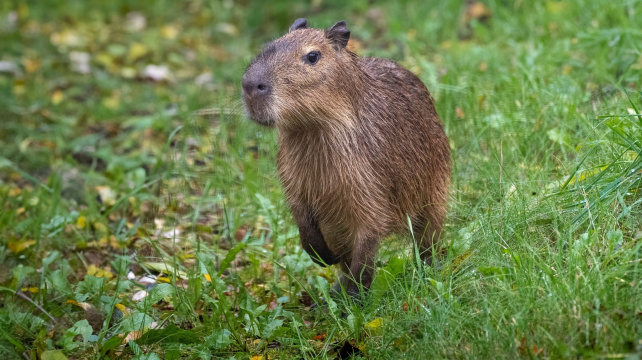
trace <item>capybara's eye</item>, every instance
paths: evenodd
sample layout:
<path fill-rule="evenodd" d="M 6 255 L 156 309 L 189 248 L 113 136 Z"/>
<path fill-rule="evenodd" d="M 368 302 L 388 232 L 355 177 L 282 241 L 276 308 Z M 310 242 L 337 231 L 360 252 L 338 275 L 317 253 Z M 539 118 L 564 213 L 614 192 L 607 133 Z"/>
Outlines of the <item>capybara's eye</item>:
<path fill-rule="evenodd" d="M 313 52 L 308 53 L 306 57 L 308 62 L 312 65 L 316 64 L 319 60 L 321 56 L 320 52 L 316 51 L 311 51 Z"/>

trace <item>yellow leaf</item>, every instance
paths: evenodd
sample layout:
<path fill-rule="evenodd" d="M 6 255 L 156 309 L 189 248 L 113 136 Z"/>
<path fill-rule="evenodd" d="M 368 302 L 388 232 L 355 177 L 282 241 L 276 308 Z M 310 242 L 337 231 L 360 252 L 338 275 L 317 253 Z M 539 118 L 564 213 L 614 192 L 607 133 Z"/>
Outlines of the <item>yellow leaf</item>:
<path fill-rule="evenodd" d="M 100 269 L 95 265 L 92 264 L 87 267 L 87 274 L 90 275 L 95 275 Z"/>
<path fill-rule="evenodd" d="M 168 277 L 162 276 L 158 276 L 157 279 L 158 282 L 166 283 L 170 283 L 170 279 Z"/>
<path fill-rule="evenodd" d="M 22 289 L 21 287 L 21 291 L 25 292 L 36 293 L 39 291 L 38 287 L 23 287 Z"/>
<path fill-rule="evenodd" d="M 629 150 L 624 153 L 622 157 L 626 160 L 631 161 L 635 160 L 639 154 L 634 151 Z"/>
<path fill-rule="evenodd" d="M 261 355 L 253 355 L 251 358 L 251 360 L 262 360 L 263 358 L 263 356 Z"/>
<path fill-rule="evenodd" d="M 104 98 L 102 102 L 104 106 L 110 109 L 118 109 L 120 104 L 119 99 L 118 97 L 106 97 L 108 98 Z"/>
<path fill-rule="evenodd" d="M 25 93 L 26 91 L 26 89 L 24 85 L 24 82 L 14 82 L 13 91 L 14 94 L 17 95 L 21 95 Z"/>
<path fill-rule="evenodd" d="M 82 302 L 80 303 L 74 300 L 67 300 L 66 303 L 79 307 L 85 310 L 88 310 L 93 308 L 94 307 L 90 304 L 85 302 Z"/>
<path fill-rule="evenodd" d="M 91 264 L 91 265 L 87 266 L 87 274 L 90 275 L 101 278 L 112 278 L 114 275 L 108 270 L 102 269 L 99 267 L 95 265 Z"/>
<path fill-rule="evenodd" d="M 109 238 L 109 243 L 112 248 L 118 248 L 120 247 L 116 237 L 114 235 L 110 235 Z"/>
<path fill-rule="evenodd" d="M 107 231 L 107 227 L 105 224 L 101 223 L 94 223 L 93 226 L 96 231 L 100 233 L 106 233 Z"/>
<path fill-rule="evenodd" d="M 86 220 L 85 216 L 79 216 L 77 222 L 78 229 L 79 228 L 84 228 L 86 224 Z"/>
<path fill-rule="evenodd" d="M 23 207 L 21 207 L 17 209 L 16 212 L 19 215 L 25 212 L 27 210 Z"/>
<path fill-rule="evenodd" d="M 137 73 L 136 69 L 132 67 L 124 67 L 120 70 L 120 74 L 123 78 L 128 79 L 132 79 L 136 77 Z"/>
<path fill-rule="evenodd" d="M 161 33 L 164 38 L 171 39 L 175 39 L 178 34 L 179 30 L 176 26 L 172 25 L 166 25 L 161 28 Z"/>
<path fill-rule="evenodd" d="M 40 67 L 41 62 L 39 61 L 41 60 L 36 59 L 22 58 L 22 63 L 27 73 L 33 73 L 37 71 Z"/>
<path fill-rule="evenodd" d="M 124 306 L 125 305 L 118 303 L 120 304 L 116 304 L 115 307 L 120 310 L 123 314 L 124 316 L 128 316 L 129 314 L 129 309 Z"/>
<path fill-rule="evenodd" d="M 14 188 L 13 188 L 8 192 L 9 197 L 15 197 L 21 194 L 22 190 L 20 188 L 16 187 Z"/>
<path fill-rule="evenodd" d="M 383 325 L 383 319 L 379 317 L 366 324 L 366 328 L 367 327 L 372 329 L 379 328 Z"/>
<path fill-rule="evenodd" d="M 589 177 L 597 174 L 606 169 L 609 166 L 603 166 L 603 167 L 585 171 L 579 173 L 579 177 L 578 175 L 576 175 L 569 181 L 569 185 L 572 185 L 578 182 L 580 182 Z"/>
<path fill-rule="evenodd" d="M 113 72 L 117 70 L 117 66 L 116 65 L 113 57 L 107 53 L 105 52 L 100 52 L 96 57 L 96 61 L 104 66 L 111 72 Z"/>
<path fill-rule="evenodd" d="M 64 97 L 63 91 L 57 90 L 52 94 L 51 99 L 52 103 L 55 105 L 59 104 L 63 99 Z"/>
<path fill-rule="evenodd" d="M 35 244 L 37 242 L 34 240 L 12 240 L 14 241 L 9 241 L 8 245 L 9 249 L 12 253 L 16 254 L 22 251 Z"/>
<path fill-rule="evenodd" d="M 106 247 L 108 243 L 107 238 L 105 237 L 101 237 L 98 241 L 97 246 L 100 247 Z"/>
<path fill-rule="evenodd" d="M 129 60 L 127 61 L 135 61 L 141 58 L 147 54 L 149 50 L 148 49 L 145 45 L 141 43 L 135 42 L 130 47 L 127 59 Z"/>
<path fill-rule="evenodd" d="M 566 5 L 563 1 L 546 1 L 546 8 L 550 13 L 555 14 L 561 13 L 565 9 Z"/>

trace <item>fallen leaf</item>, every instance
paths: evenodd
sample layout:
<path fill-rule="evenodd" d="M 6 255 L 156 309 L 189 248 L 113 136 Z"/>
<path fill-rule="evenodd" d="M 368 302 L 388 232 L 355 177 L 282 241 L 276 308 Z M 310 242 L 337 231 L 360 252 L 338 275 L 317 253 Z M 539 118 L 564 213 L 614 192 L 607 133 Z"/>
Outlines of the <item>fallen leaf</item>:
<path fill-rule="evenodd" d="M 66 360 L 68 359 L 61 350 L 49 350 L 42 352 L 39 359 L 44 360 Z"/>
<path fill-rule="evenodd" d="M 118 303 L 119 304 L 115 304 L 115 307 L 120 310 L 123 314 L 125 316 L 129 315 L 129 309 L 122 304 Z"/>
<path fill-rule="evenodd" d="M 13 241 L 9 241 L 8 246 L 9 250 L 13 253 L 16 254 L 23 251 L 36 243 L 36 241 L 34 240 L 11 240 Z"/>
<path fill-rule="evenodd" d="M 79 216 L 77 220 L 77 227 L 81 229 L 85 227 L 86 223 L 86 219 L 85 216 Z"/>
<path fill-rule="evenodd" d="M 0 73 L 12 73 L 16 75 L 20 74 L 20 68 L 15 64 L 9 61 L 0 61 Z"/>
<path fill-rule="evenodd" d="M 456 107 L 455 112 L 456 112 L 456 116 L 460 119 L 464 119 L 465 118 L 465 114 L 463 110 L 459 107 Z"/>
<path fill-rule="evenodd" d="M 143 78 L 151 80 L 157 82 L 166 81 L 170 80 L 171 74 L 168 67 L 164 65 L 155 65 L 151 64 L 146 66 L 141 75 Z"/>
<path fill-rule="evenodd" d="M 137 340 L 138 339 L 143 335 L 143 331 L 137 330 L 139 331 L 134 331 L 130 332 L 124 337 L 123 344 L 127 344 L 128 342 Z M 117 335 L 122 338 L 123 336 L 123 334 Z"/>
<path fill-rule="evenodd" d="M 80 52 L 72 51 L 69 55 L 71 67 L 71 70 L 82 74 L 86 74 L 90 73 L 91 69 L 90 62 L 90 54 L 85 52 Z"/>
<path fill-rule="evenodd" d="M 104 269 L 92 264 L 87 266 L 87 274 L 90 275 L 101 278 L 105 278 L 110 279 L 114 277 L 114 274 L 108 269 Z"/>
<path fill-rule="evenodd" d="M 116 193 L 108 186 L 96 186 L 95 188 L 98 192 L 98 193 L 100 200 L 104 205 L 109 206 L 114 205 L 116 201 Z"/>
<path fill-rule="evenodd" d="M 148 292 L 144 290 L 140 290 L 132 295 L 132 300 L 137 302 L 142 300 L 142 299 L 148 295 Z"/>
<path fill-rule="evenodd" d="M 481 1 L 467 0 L 467 6 L 466 10 L 464 14 L 464 22 L 468 23 L 473 20 L 485 21 L 491 18 L 492 14 L 486 5 L 484 5 Z"/>
<path fill-rule="evenodd" d="M 373 329 L 380 328 L 383 324 L 383 319 L 379 317 L 377 318 L 376 318 L 372 321 L 366 324 L 366 327 Z"/>
<path fill-rule="evenodd" d="M 135 42 L 131 44 L 127 58 L 128 61 L 133 62 L 145 56 L 149 51 L 147 47 L 143 44 L 141 43 Z"/>
<path fill-rule="evenodd" d="M 327 334 L 328 333 L 321 333 L 323 334 L 319 334 L 313 337 L 314 340 L 318 340 L 321 341 L 325 340 L 325 338 Z"/>
<path fill-rule="evenodd" d="M 232 24 L 228 23 L 220 23 L 216 26 L 216 30 L 223 33 L 227 34 L 231 36 L 235 36 L 238 35 L 238 28 Z"/>
<path fill-rule="evenodd" d="M 138 12 L 129 12 L 126 16 L 125 29 L 131 32 L 139 32 L 145 29 L 146 25 L 146 18 L 142 13 Z"/>
<path fill-rule="evenodd" d="M 176 38 L 179 32 L 179 28 L 177 26 L 171 25 L 166 25 L 161 28 L 161 33 L 164 38 L 168 39 L 172 39 Z"/>
<path fill-rule="evenodd" d="M 39 70 L 41 63 L 40 59 L 23 58 L 22 63 L 27 73 L 33 73 Z"/>
<path fill-rule="evenodd" d="M 545 6 L 549 13 L 556 14 L 563 12 L 566 7 L 566 5 L 564 1 L 546 1 Z"/>
<path fill-rule="evenodd" d="M 239 227 L 235 233 L 235 239 L 240 242 L 241 241 L 244 239 L 247 233 L 248 232 L 246 228 L 242 227 Z"/>

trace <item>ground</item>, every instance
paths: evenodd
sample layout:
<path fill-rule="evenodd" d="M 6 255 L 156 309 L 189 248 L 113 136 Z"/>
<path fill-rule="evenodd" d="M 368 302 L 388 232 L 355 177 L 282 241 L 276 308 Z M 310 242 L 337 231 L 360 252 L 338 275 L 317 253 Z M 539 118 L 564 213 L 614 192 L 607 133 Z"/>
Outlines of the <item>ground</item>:
<path fill-rule="evenodd" d="M 641 0 L 388 2 L 377 6 L 366 1 L 174 1 L 13 1 L 0 2 L 0 353 L 5 359 L 158 358 L 310 359 L 361 358 L 638 358 L 642 352 L 642 120 L 642 51 Z M 294 19 L 305 16 L 313 27 L 326 27 L 338 20 L 348 20 L 357 53 L 394 59 L 418 75 L 430 89 L 450 140 L 453 164 L 452 200 L 442 242 L 448 254 L 434 267 L 417 264 L 409 237 L 388 238 L 378 255 L 377 275 L 368 298 L 361 304 L 327 296 L 338 270 L 316 267 L 299 246 L 298 234 L 275 173 L 276 137 L 272 130 L 253 124 L 243 114 L 239 83 L 245 67 L 263 43 L 284 34 Z M 310 306 L 322 296 L 329 301 L 324 310 Z"/>

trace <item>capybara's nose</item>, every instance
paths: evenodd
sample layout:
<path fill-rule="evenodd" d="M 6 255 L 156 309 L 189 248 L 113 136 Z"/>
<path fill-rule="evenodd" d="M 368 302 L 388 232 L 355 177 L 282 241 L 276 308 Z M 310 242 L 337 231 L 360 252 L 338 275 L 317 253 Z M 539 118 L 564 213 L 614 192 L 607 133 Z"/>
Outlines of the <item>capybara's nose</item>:
<path fill-rule="evenodd" d="M 244 92 L 246 96 L 255 97 L 260 97 L 265 96 L 269 94 L 271 90 L 271 86 L 269 84 L 267 76 L 263 72 L 257 71 L 249 71 L 243 76 L 242 83 L 242 87 Z"/>

